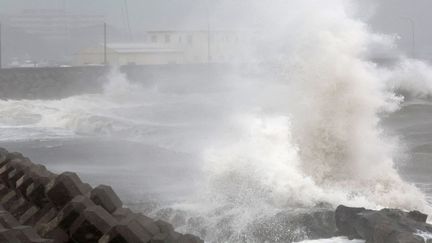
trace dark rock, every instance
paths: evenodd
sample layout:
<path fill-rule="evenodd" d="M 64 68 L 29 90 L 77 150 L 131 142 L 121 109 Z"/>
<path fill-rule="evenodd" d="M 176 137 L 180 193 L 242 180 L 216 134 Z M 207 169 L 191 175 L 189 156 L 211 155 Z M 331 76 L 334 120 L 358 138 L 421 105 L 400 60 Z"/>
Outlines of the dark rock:
<path fill-rule="evenodd" d="M 34 182 L 38 184 L 46 185 L 52 181 L 55 177 L 56 175 L 47 170 L 45 166 L 41 165 L 33 165 L 28 172 L 28 176 L 33 179 Z"/>
<path fill-rule="evenodd" d="M 24 197 L 26 198 L 38 207 L 43 208 L 51 204 L 50 200 L 46 197 L 45 192 L 45 185 L 34 182 L 29 185 L 29 186 L 25 188 L 25 192 Z"/>
<path fill-rule="evenodd" d="M 111 230 L 111 228 L 115 226 L 117 222 L 109 213 L 99 206 L 95 206 L 87 209 L 83 211 L 79 218 L 74 222 L 70 229 L 70 234 L 72 239 L 76 242 L 97 242 L 100 238 Z"/>
<path fill-rule="evenodd" d="M 29 225 L 29 224 L 35 216 L 39 210 L 40 209 L 35 206 L 33 206 L 26 210 L 26 212 L 24 214 L 19 217 L 19 221 L 22 225 L 23 224 Z"/>
<path fill-rule="evenodd" d="M 134 213 L 128 208 L 120 208 L 118 209 L 112 213 L 112 216 L 118 220 L 120 222 L 128 218 L 134 217 Z"/>
<path fill-rule="evenodd" d="M 113 190 L 110 186 L 103 185 L 99 185 L 99 186 L 95 188 L 91 191 L 90 198 L 95 204 L 101 206 L 105 209 L 110 213 L 112 213 L 117 209 L 122 207 L 122 203 L 120 199 Z"/>
<path fill-rule="evenodd" d="M 152 235 L 145 231 L 139 223 L 134 220 L 132 220 L 126 223 L 114 226 L 107 234 L 106 233 L 98 243 L 115 243 L 119 242 L 132 243 L 147 243 L 152 239 Z"/>
<path fill-rule="evenodd" d="M 0 224 L 1 228 L 10 229 L 16 227 L 17 227 L 20 225 L 18 221 L 9 213 L 6 211 L 0 211 Z"/>
<path fill-rule="evenodd" d="M 177 232 L 175 232 L 173 226 L 170 224 L 166 222 L 161 220 L 158 220 L 154 223 L 159 227 L 161 234 L 158 234 L 155 236 L 160 235 L 160 236 L 163 235 L 166 242 L 177 242 L 178 240 L 181 236 L 182 235 Z"/>
<path fill-rule="evenodd" d="M 408 217 L 416 221 L 420 222 L 425 223 L 428 217 L 429 216 L 418 211 L 412 211 L 408 213 Z"/>
<path fill-rule="evenodd" d="M 10 207 L 19 200 L 19 197 L 15 191 L 9 191 L 6 195 L 1 198 L 0 203 L 6 210 L 10 210 Z"/>
<path fill-rule="evenodd" d="M 2 162 L 3 163 L 7 160 L 8 152 L 6 149 L 2 148 L 0 148 L 0 166 L 2 166 Z"/>
<path fill-rule="evenodd" d="M 337 226 L 340 234 L 352 238 L 357 238 L 366 240 L 367 243 L 423 243 L 426 241 L 420 236 L 420 232 L 432 234 L 432 227 L 424 222 L 425 218 L 425 215 L 419 212 L 412 212 L 408 213 L 395 209 L 384 209 L 379 211 L 369 210 L 362 208 L 350 208 L 341 205 L 336 210 L 335 217 Z"/>
<path fill-rule="evenodd" d="M 187 234 L 183 235 L 181 235 L 178 240 L 178 243 L 204 243 L 204 241 L 197 237 L 193 235 Z"/>
<path fill-rule="evenodd" d="M 77 174 L 69 172 L 65 172 L 56 177 L 53 181 L 48 184 L 46 190 L 46 195 L 49 200 L 56 206 L 60 208 L 64 206 L 75 197 L 79 195 L 84 195 L 88 191 L 88 187 L 85 186 L 81 181 Z"/>
<path fill-rule="evenodd" d="M 161 231 L 160 227 L 161 223 L 158 224 L 148 217 L 145 216 L 141 214 L 138 214 L 136 218 L 136 220 L 144 229 L 145 230 L 152 235 L 155 235 L 161 232 Z M 171 227 L 164 227 L 167 229 L 171 229 Z"/>
<path fill-rule="evenodd" d="M 133 213 L 130 209 L 122 208 L 122 202 L 110 186 L 99 186 L 93 190 L 89 184 L 82 182 L 76 174 L 68 172 L 59 175 L 49 172 L 43 165 L 34 165 L 30 160 L 19 153 L 9 153 L 5 150 L 0 148 L 0 243 L 68 243 L 77 242 L 136 243 L 153 242 L 174 243 L 178 242 L 185 243 L 194 243 L 203 242 L 197 237 L 188 234 L 184 235 L 175 232 L 172 225 L 164 221 L 155 221 L 139 213 Z M 174 220 L 184 224 L 185 218 L 180 218 L 171 217 L 169 221 Z M 412 217 L 420 217 L 416 213 Z"/>
<path fill-rule="evenodd" d="M 13 228 L 16 238 L 20 240 L 24 243 L 44 243 L 53 242 L 51 241 L 46 239 L 42 239 L 34 230 L 32 227 L 26 226 L 19 226 L 14 228 Z"/>
<path fill-rule="evenodd" d="M 13 204 L 9 210 L 9 211 L 14 217 L 18 218 L 24 214 L 32 205 L 33 204 L 28 203 L 25 199 L 21 197 L 14 205 Z"/>
<path fill-rule="evenodd" d="M 42 236 L 57 235 L 60 230 L 68 234 L 70 230 L 71 225 L 75 222 L 84 210 L 89 207 L 95 206 L 95 204 L 89 199 L 83 196 L 77 196 L 72 200 L 48 223 L 41 229 L 40 233 Z"/>
<path fill-rule="evenodd" d="M 0 168 L 0 178 L 3 183 L 3 184 L 8 185 L 9 183 L 9 173 L 13 171 L 15 169 L 8 163 L 4 165 Z"/>

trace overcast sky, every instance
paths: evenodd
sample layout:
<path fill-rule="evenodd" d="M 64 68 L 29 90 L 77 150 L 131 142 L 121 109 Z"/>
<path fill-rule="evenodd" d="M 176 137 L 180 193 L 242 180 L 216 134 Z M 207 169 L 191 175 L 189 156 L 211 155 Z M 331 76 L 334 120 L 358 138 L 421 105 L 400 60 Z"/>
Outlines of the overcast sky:
<path fill-rule="evenodd" d="M 188 24 L 195 23 L 205 22 L 206 18 L 206 2 L 211 4 L 215 0 L 0 0 L 0 14 L 16 13 L 24 9 L 51 8 L 66 9 L 71 12 L 78 13 L 99 14 L 107 16 L 108 21 L 113 25 L 121 27 L 125 25 L 125 3 L 127 3 L 132 26 L 135 29 L 159 27 L 158 25 L 169 27 L 177 25 L 186 21 Z M 427 31 L 429 22 L 432 18 L 430 11 L 432 8 L 432 0 L 361 0 L 360 2 L 368 13 L 374 12 L 374 17 L 371 22 L 379 28 L 389 31 L 400 32 L 405 32 L 404 28 L 408 23 L 406 17 L 413 18 L 418 26 L 420 37 Z"/>
<path fill-rule="evenodd" d="M 132 31 L 137 33 L 150 29 L 171 29 L 177 26 L 181 26 L 193 29 L 203 29 L 206 27 L 207 3 L 210 3 L 210 10 L 215 0 L 0 0 L 0 14 L 6 14 L 17 13 L 24 9 L 53 8 L 61 9 L 64 8 L 73 13 L 78 13 L 97 14 L 106 16 L 108 23 L 121 29 L 127 29 L 125 5 L 127 1 Z M 363 11 L 363 16 L 369 16 L 368 21 L 375 30 L 386 33 L 394 34 L 398 34 L 401 38 L 399 42 L 401 48 L 410 49 L 412 42 L 411 34 L 413 30 L 410 21 L 411 19 L 415 24 L 415 29 L 416 47 L 419 53 L 422 52 L 432 55 L 432 33 L 429 29 L 429 26 L 432 21 L 432 14 L 429 13 L 432 9 L 432 0 L 359 0 Z"/>

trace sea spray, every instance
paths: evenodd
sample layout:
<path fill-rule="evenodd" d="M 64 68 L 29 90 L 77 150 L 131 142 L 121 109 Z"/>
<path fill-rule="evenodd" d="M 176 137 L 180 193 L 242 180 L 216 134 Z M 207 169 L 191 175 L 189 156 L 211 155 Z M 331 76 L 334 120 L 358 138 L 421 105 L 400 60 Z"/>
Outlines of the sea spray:
<path fill-rule="evenodd" d="M 196 162 L 202 173 L 196 178 L 199 189 L 187 200 L 161 206 L 152 213 L 158 218 L 165 210 L 172 213 L 163 218 L 174 222 L 182 230 L 198 234 L 210 242 L 276 242 L 299 241 L 308 237 L 307 227 L 294 220 L 287 226 L 276 220 L 275 216 L 287 213 L 282 219 L 295 219 L 295 215 L 317 209 L 332 210 L 337 204 L 375 208 L 392 207 L 430 211 L 423 194 L 400 178 L 394 166 L 394 158 L 399 148 L 397 142 L 382 131 L 380 117 L 398 109 L 403 98 L 394 91 L 400 89 L 419 97 L 427 97 L 430 69 L 426 64 L 402 58 L 400 64 L 393 67 L 382 67 L 370 60 L 372 46 L 376 47 L 391 42 L 391 38 L 371 33 L 366 25 L 355 17 L 355 2 L 338 0 L 250 1 L 223 1 L 215 3 L 222 10 L 231 27 L 238 29 L 248 37 L 240 52 L 248 62 L 232 73 L 220 77 L 218 89 L 204 82 L 197 83 L 207 92 L 191 93 L 169 89 L 149 88 L 130 82 L 118 70 L 112 72 L 103 93 L 75 96 L 60 100 L 12 101 L 0 101 L 0 114 L 10 120 L 1 119 L 2 129 L 21 129 L 25 124 L 26 139 L 35 139 L 26 133 L 30 129 L 56 131 L 56 136 L 61 136 L 60 130 L 67 134 L 138 142 L 196 154 L 199 158 Z M 177 80 L 172 86 L 191 85 L 186 80 Z M 245 67 L 253 71 L 254 75 L 248 75 Z M 420 85 L 406 85 L 409 81 Z M 147 163 L 146 158 L 142 158 L 142 164 Z"/>
<path fill-rule="evenodd" d="M 381 127 L 380 117 L 384 114 L 397 110 L 403 99 L 388 86 L 389 79 L 383 78 L 383 73 L 393 71 L 370 61 L 370 46 L 388 42 L 389 38 L 371 33 L 365 24 L 352 16 L 352 6 L 345 1 L 330 1 L 324 2 L 312 1 L 277 1 L 267 2 L 249 1 L 248 10 L 255 15 L 251 18 L 243 17 L 242 21 L 255 23 L 259 37 L 253 45 L 247 47 L 252 60 L 259 64 L 253 67 L 265 74 L 253 80 L 244 80 L 233 93 L 232 106 L 242 107 L 229 116 L 234 125 L 226 132 L 232 132 L 232 137 L 216 146 L 210 147 L 203 153 L 204 171 L 207 184 L 199 198 L 199 214 L 206 219 L 202 227 L 216 230 L 203 237 L 213 242 L 222 239 L 232 242 L 241 241 L 259 241 L 251 230 L 263 219 L 270 217 L 281 211 L 312 207 L 324 202 L 334 206 L 341 204 L 376 208 L 392 207 L 430 211 L 424 196 L 418 189 L 402 180 L 395 169 L 393 157 L 398 148 L 396 140 L 386 136 Z M 277 243 L 281 236 L 276 234 L 267 240 Z M 304 236 L 300 228 L 298 236 Z M 246 103 L 248 107 L 237 105 Z"/>

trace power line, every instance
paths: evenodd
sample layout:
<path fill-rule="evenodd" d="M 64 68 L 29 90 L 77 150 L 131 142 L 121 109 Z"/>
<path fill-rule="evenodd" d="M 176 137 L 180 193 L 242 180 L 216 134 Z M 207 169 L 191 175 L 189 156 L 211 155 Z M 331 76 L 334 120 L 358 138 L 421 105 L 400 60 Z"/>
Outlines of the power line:
<path fill-rule="evenodd" d="M 2 26 L 0 22 L 0 69 L 2 69 Z"/>
<path fill-rule="evenodd" d="M 129 35 L 130 40 L 134 39 L 132 37 L 132 33 L 130 23 L 129 12 L 128 8 L 128 4 L 127 0 L 124 0 L 125 9 L 126 17 L 127 24 Z"/>
<path fill-rule="evenodd" d="M 105 65 L 109 64 L 107 62 L 107 26 L 105 22 L 104 25 L 104 65 Z"/>

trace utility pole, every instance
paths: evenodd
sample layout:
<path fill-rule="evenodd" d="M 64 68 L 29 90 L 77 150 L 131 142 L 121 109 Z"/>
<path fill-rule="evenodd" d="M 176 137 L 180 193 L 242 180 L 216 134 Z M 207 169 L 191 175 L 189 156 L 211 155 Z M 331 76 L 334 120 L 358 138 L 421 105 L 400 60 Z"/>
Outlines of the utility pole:
<path fill-rule="evenodd" d="M 2 26 L 0 22 L 0 69 L 2 69 Z"/>
<path fill-rule="evenodd" d="M 128 0 L 124 0 L 124 4 L 126 17 L 127 25 L 129 34 L 129 38 L 131 42 L 133 39 L 133 38 L 130 22 L 129 10 L 128 5 Z"/>
<path fill-rule="evenodd" d="M 208 40 L 207 47 L 207 61 L 210 65 L 211 59 L 211 37 L 210 20 L 210 14 L 209 3 L 207 0 L 207 36 Z"/>
<path fill-rule="evenodd" d="M 412 58 L 416 58 L 416 27 L 414 19 L 413 19 L 409 17 L 400 17 L 400 19 L 406 20 L 410 23 L 411 33 L 411 52 Z"/>
<path fill-rule="evenodd" d="M 107 59 L 107 26 L 105 22 L 104 23 L 104 65 L 107 65 L 108 64 Z"/>

